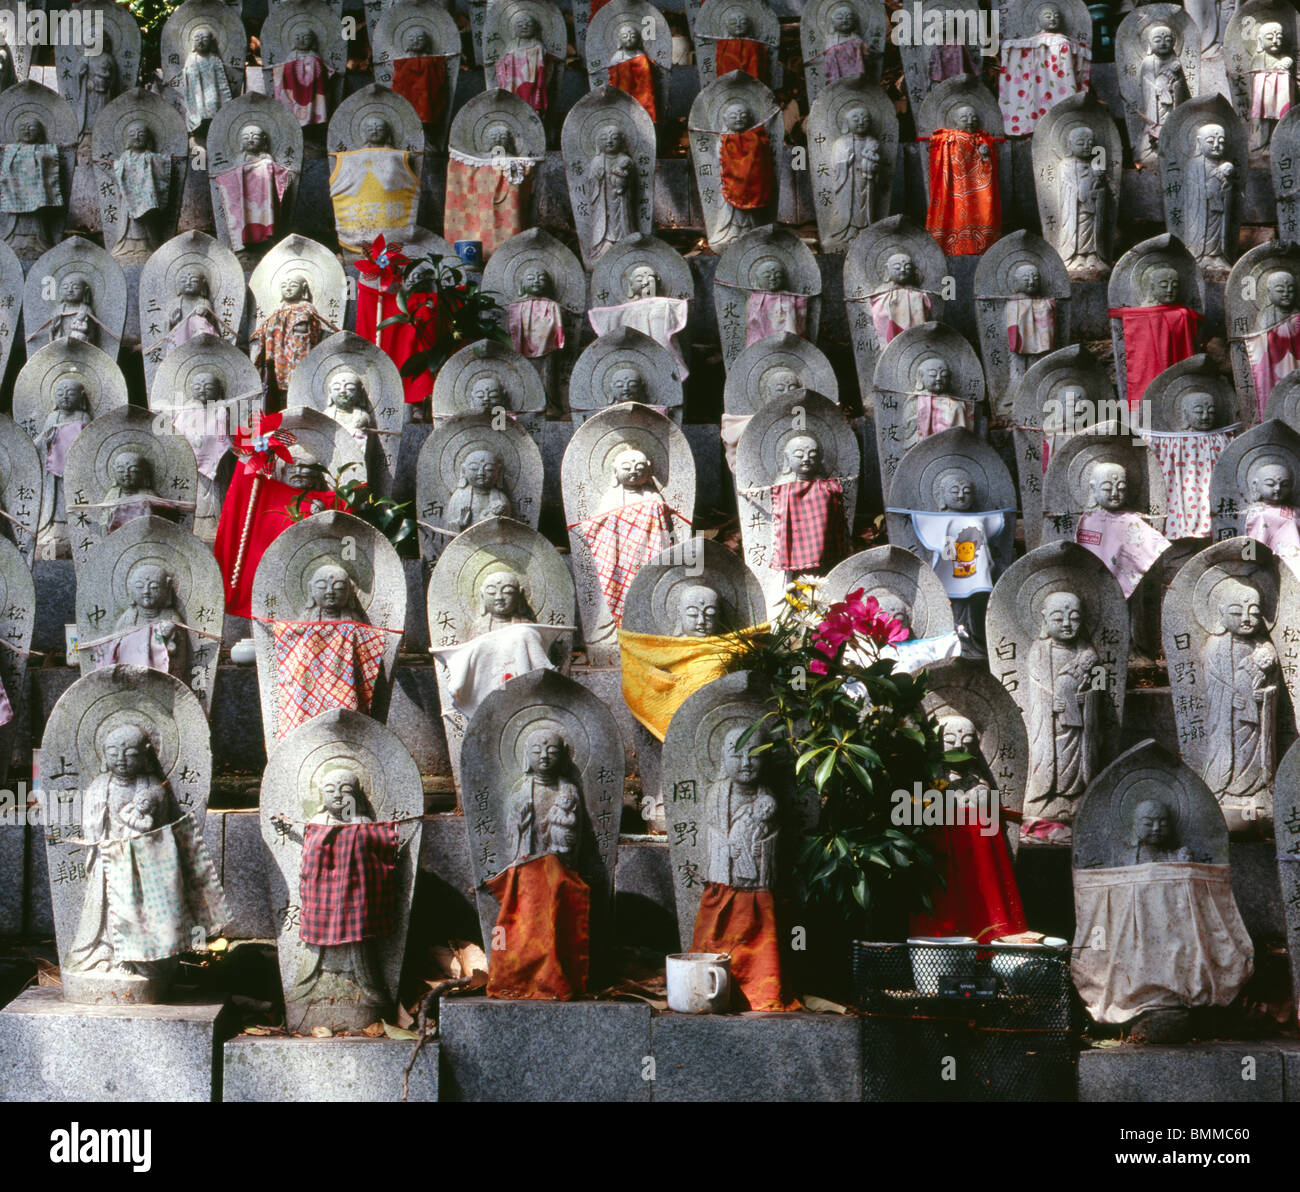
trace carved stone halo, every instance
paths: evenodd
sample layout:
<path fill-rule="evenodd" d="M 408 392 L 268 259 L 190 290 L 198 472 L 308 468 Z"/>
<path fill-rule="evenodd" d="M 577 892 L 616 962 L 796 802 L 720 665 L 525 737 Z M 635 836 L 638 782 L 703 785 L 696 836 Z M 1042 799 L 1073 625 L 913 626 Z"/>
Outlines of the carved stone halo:
<path fill-rule="evenodd" d="M 73 106 L 55 92 L 34 81 L 22 81 L 5 90 L 0 96 L 0 144 L 14 144 L 20 141 L 17 129 L 26 118 L 33 115 L 40 121 L 44 130 L 46 144 L 66 146 L 75 145 L 78 139 L 77 117 Z"/>
<path fill-rule="evenodd" d="M 342 25 L 334 11 L 320 0 L 279 0 L 269 6 L 268 14 L 260 33 L 264 67 L 269 69 L 286 61 L 291 57 L 296 33 L 304 26 L 314 32 L 317 52 L 331 72 L 336 74 L 346 69 L 347 48 L 342 35 Z"/>
<path fill-rule="evenodd" d="M 605 382 L 613 373 L 633 367 L 643 379 L 646 393 L 645 404 L 665 408 L 670 412 L 679 411 L 683 402 L 682 383 L 676 358 L 656 341 L 634 329 L 625 327 L 596 339 L 589 344 L 575 363 L 570 383 L 570 406 L 575 413 L 604 408 L 610 404 L 606 396 Z"/>
<path fill-rule="evenodd" d="M 256 317 L 259 322 L 282 304 L 281 285 L 290 275 L 301 274 L 307 278 L 312 302 L 318 313 L 336 328 L 341 327 L 346 301 L 346 281 L 342 265 L 336 257 L 317 242 L 295 233 L 277 244 L 260 260 L 248 283 L 256 305 Z"/>
<path fill-rule="evenodd" d="M 1237 395 L 1230 380 L 1223 376 L 1215 362 L 1202 352 L 1172 365 L 1154 378 L 1144 393 L 1144 400 L 1148 405 L 1151 431 L 1183 432 L 1181 405 L 1187 394 L 1208 394 L 1214 398 L 1215 413 L 1214 429 L 1228 427 L 1237 420 Z"/>
<path fill-rule="evenodd" d="M 743 348 L 727 371 L 724 389 L 724 409 L 729 414 L 740 415 L 756 413 L 761 406 L 763 382 L 769 373 L 778 369 L 788 369 L 799 377 L 806 391 L 819 394 L 838 405 L 839 399 L 838 381 L 830 363 L 823 352 L 808 340 L 787 331 L 761 339 Z"/>
<path fill-rule="evenodd" d="M 1166 499 L 1163 474 L 1144 445 L 1136 444 L 1117 422 L 1096 424 L 1088 433 L 1073 435 L 1053 456 L 1044 485 L 1044 513 L 1050 515 L 1076 514 L 1089 509 L 1091 470 L 1099 463 L 1117 463 L 1125 467 L 1128 478 L 1128 508 L 1160 518 L 1164 515 Z M 1067 502 L 1069 508 L 1057 508 Z"/>
<path fill-rule="evenodd" d="M 485 156 L 492 147 L 487 144 L 486 131 L 494 124 L 504 124 L 512 131 L 517 156 L 541 159 L 546 151 L 545 131 L 541 118 L 524 100 L 510 92 L 493 87 L 468 100 L 453 118 L 449 135 L 450 149 L 469 155 Z"/>
<path fill-rule="evenodd" d="M 540 265 L 550 274 L 556 300 L 565 311 L 582 313 L 586 305 L 586 276 L 578 259 L 562 242 L 540 228 L 532 228 L 510 238 L 495 251 L 484 270 L 482 289 L 494 293 L 506 305 L 521 298 L 521 276 L 528 268 Z"/>
<path fill-rule="evenodd" d="M 761 584 L 739 557 L 713 540 L 696 537 L 661 552 L 642 566 L 627 590 L 622 628 L 628 631 L 669 636 L 681 632 L 678 622 L 681 593 L 689 589 L 702 586 L 715 590 L 720 598 L 720 632 L 756 625 L 765 619 L 765 604 Z"/>
<path fill-rule="evenodd" d="M 55 245 L 41 256 L 30 270 L 22 295 L 24 330 L 27 341 L 33 351 L 48 342 L 52 328 L 44 326 L 61 308 L 60 292 L 63 280 L 71 275 L 85 278 L 91 293 L 90 303 L 98 322 L 95 327 L 96 345 L 113 359 L 117 358 L 127 311 L 127 280 L 122 268 L 104 249 L 78 236 L 71 236 Z M 46 292 L 52 292 L 53 298 L 45 299 Z"/>
<path fill-rule="evenodd" d="M 653 270 L 658 280 L 657 297 L 693 299 L 695 295 L 695 283 L 688 264 L 678 252 L 662 240 L 650 235 L 637 234 L 612 245 L 593 266 L 591 281 L 592 306 L 614 306 L 629 301 L 629 280 L 633 270 L 647 266 Z"/>
<path fill-rule="evenodd" d="M 254 92 L 246 92 L 223 105 L 211 121 L 206 138 L 210 176 L 214 176 L 241 162 L 243 157 L 240 135 L 244 127 L 251 123 L 260 126 L 267 134 L 270 152 L 275 161 L 296 174 L 303 166 L 303 131 L 287 107 L 269 96 Z"/>
<path fill-rule="evenodd" d="M 83 382 L 92 418 L 118 406 L 127 404 L 127 386 L 120 369 L 104 352 L 82 341 L 61 340 L 42 348 L 28 359 L 15 381 L 13 401 L 14 419 L 36 436 L 44 419 L 56 406 L 56 387 L 64 378 L 73 377 Z"/>
<path fill-rule="evenodd" d="M 478 412 L 472 401 L 473 387 L 482 379 L 494 379 L 501 383 L 507 397 L 509 410 L 519 414 L 538 414 L 545 409 L 546 395 L 539 376 L 524 357 L 518 355 L 508 346 L 492 340 L 481 340 L 459 349 L 440 369 L 434 385 L 432 405 L 435 417 Z"/>
<path fill-rule="evenodd" d="M 424 129 L 417 113 L 408 100 L 387 87 L 377 84 L 371 84 L 348 96 L 338 107 L 329 123 L 329 141 L 331 153 L 362 148 L 366 143 L 364 132 L 366 122 L 377 117 L 387 124 L 393 136 L 393 147 L 421 156 L 425 148 Z"/>
<path fill-rule="evenodd" d="M 1192 612 L 1204 631 L 1211 636 L 1225 633 L 1218 593 L 1225 585 L 1241 582 L 1248 583 L 1259 592 L 1261 603 L 1261 616 L 1266 630 L 1271 633 L 1277 621 L 1278 605 L 1278 593 L 1276 581 L 1263 561 L 1263 551 L 1258 559 L 1224 559 L 1205 569 L 1196 581 L 1192 603 Z"/>
<path fill-rule="evenodd" d="M 950 600 L 934 570 L 911 552 L 895 545 L 885 545 L 856 553 L 835 566 L 818 586 L 817 597 L 823 604 L 844 600 L 850 592 L 863 588 L 865 597 L 892 598 L 908 608 L 911 628 L 910 640 L 937 637 L 954 632 L 954 622 Z"/>

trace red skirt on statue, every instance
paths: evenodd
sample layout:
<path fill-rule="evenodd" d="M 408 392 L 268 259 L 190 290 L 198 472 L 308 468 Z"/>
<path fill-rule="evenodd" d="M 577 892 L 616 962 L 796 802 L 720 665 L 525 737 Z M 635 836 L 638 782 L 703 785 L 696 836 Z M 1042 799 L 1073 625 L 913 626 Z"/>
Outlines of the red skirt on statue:
<path fill-rule="evenodd" d="M 983 942 L 1028 930 L 1005 837 L 1000 828 L 994 835 L 982 836 L 979 824 L 944 827 L 939 835 L 940 869 L 946 884 L 932 893 L 931 912 L 913 914 L 909 929 L 916 936 L 969 936 Z"/>
<path fill-rule="evenodd" d="M 733 1001 L 739 1010 L 782 1011 L 801 1008 L 798 1000 L 787 1000 L 782 989 L 780 941 L 774 895 L 770 891 L 742 890 L 711 882 L 706 884 L 696 916 L 691 950 L 695 952 L 729 953 L 733 986 Z"/>
<path fill-rule="evenodd" d="M 505 869 L 486 884 L 501 906 L 492 940 L 487 941 L 490 973 L 485 995 L 495 999 L 570 1000 L 586 993 L 589 974 L 590 938 L 590 889 L 582 879 L 551 853 Z"/>

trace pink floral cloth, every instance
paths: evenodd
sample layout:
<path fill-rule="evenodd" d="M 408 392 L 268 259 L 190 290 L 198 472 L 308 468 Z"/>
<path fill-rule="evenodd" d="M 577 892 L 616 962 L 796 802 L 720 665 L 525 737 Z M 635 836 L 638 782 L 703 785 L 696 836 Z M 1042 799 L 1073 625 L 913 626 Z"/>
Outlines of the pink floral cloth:
<path fill-rule="evenodd" d="M 928 320 L 931 308 L 931 297 L 918 287 L 896 286 L 871 294 L 868 299 L 877 340 L 882 347 L 903 331 Z"/>
<path fill-rule="evenodd" d="M 1300 531 L 1297 527 L 1296 510 L 1291 507 L 1252 503 L 1247 507 L 1244 530 L 1246 535 L 1265 544 L 1295 572 L 1300 573 Z"/>
<path fill-rule="evenodd" d="M 229 240 L 234 248 L 261 243 L 271 238 L 275 232 L 278 208 L 291 178 L 290 170 L 269 159 L 238 165 L 215 176 L 214 180 L 221 196 Z"/>
<path fill-rule="evenodd" d="M 588 320 L 599 337 L 627 327 L 642 332 L 672 353 L 680 367 L 680 375 L 684 380 L 688 375 L 688 368 L 676 336 L 686 328 L 688 313 L 687 299 L 656 296 L 631 300 L 616 306 L 596 307 L 588 311 Z"/>
<path fill-rule="evenodd" d="M 1289 111 L 1292 104 L 1292 81 L 1290 72 L 1282 70 L 1253 71 L 1250 111 L 1250 117 L 1257 119 L 1279 119 Z"/>
<path fill-rule="evenodd" d="M 808 297 L 781 292 L 763 291 L 752 291 L 749 296 L 746 305 L 746 345 L 752 344 L 769 335 L 788 332 L 804 338 L 806 331 Z"/>
<path fill-rule="evenodd" d="M 520 97 L 540 115 L 547 111 L 547 72 L 544 48 L 536 45 L 502 55 L 495 63 L 495 73 L 497 86 Z"/>
<path fill-rule="evenodd" d="M 1169 545 L 1169 540 L 1136 513 L 1095 510 L 1081 515 L 1076 528 L 1075 541 L 1101 560 L 1118 581 L 1126 599 L 1132 594 L 1140 580 Z"/>
<path fill-rule="evenodd" d="M 508 314 L 510 335 L 516 352 L 527 358 L 539 358 L 563 347 L 565 343 L 561 308 L 556 300 L 544 298 L 529 298 L 510 303 Z"/>
<path fill-rule="evenodd" d="M 67 453 L 71 445 L 84 429 L 85 423 L 77 421 L 62 424 L 56 428 L 49 441 L 45 461 L 46 470 L 52 475 L 62 477 L 65 470 Z"/>
<path fill-rule="evenodd" d="M 869 50 L 865 42 L 855 37 L 851 37 L 826 47 L 823 54 L 824 71 L 826 84 L 830 85 L 839 80 L 856 78 L 866 73 L 869 57 Z"/>
<path fill-rule="evenodd" d="M 1052 106 L 1073 94 L 1087 89 L 1091 70 L 1091 55 L 1088 49 L 1074 43 L 1065 35 L 1043 31 L 1028 38 L 1003 40 L 1002 45 L 1002 64 L 999 76 L 999 104 L 1007 136 L 1031 135 L 1037 122 Z"/>
<path fill-rule="evenodd" d="M 1008 335 L 1008 345 L 1011 352 L 1021 355 L 1036 355 L 1052 351 L 1055 345 L 1056 331 L 1056 302 L 1053 298 L 1013 297 L 1006 301 L 1005 317 Z"/>
<path fill-rule="evenodd" d="M 1151 448 L 1159 463 L 1165 478 L 1167 501 L 1165 534 L 1171 540 L 1186 537 L 1208 537 L 1211 529 L 1210 482 L 1214 466 L 1233 436 L 1231 428 L 1209 432 L 1150 432 Z"/>
<path fill-rule="evenodd" d="M 1300 314 L 1296 314 L 1266 330 L 1245 336 L 1245 341 L 1260 417 L 1262 421 L 1269 395 L 1276 384 L 1295 369 L 1300 361 Z"/>

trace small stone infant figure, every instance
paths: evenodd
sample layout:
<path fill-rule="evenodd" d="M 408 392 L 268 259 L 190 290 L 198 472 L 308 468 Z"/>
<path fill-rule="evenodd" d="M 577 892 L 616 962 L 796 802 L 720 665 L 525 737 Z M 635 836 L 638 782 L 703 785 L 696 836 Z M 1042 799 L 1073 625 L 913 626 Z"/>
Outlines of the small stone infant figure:
<path fill-rule="evenodd" d="M 512 505 L 503 482 L 503 464 L 500 457 L 487 449 L 477 449 L 467 455 L 461 465 L 458 485 L 448 502 L 445 520 L 445 527 L 459 533 L 488 517 L 511 517 Z"/>
<path fill-rule="evenodd" d="M 580 813 L 581 795 L 575 782 L 567 776 L 570 766 L 569 747 L 560 733 L 552 729 L 538 729 L 530 734 L 525 744 L 525 762 L 523 772 L 507 803 L 507 830 L 511 854 L 508 864 L 516 864 L 535 856 L 552 853 L 570 867 L 574 864 L 581 835 Z"/>

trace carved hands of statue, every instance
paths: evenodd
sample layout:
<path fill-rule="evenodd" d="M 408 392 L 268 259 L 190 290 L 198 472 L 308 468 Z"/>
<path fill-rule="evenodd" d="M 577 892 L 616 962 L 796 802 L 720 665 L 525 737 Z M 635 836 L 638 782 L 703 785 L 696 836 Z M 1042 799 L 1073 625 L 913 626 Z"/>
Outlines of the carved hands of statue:
<path fill-rule="evenodd" d="M 990 149 L 988 145 L 981 143 L 978 147 L 978 154 L 982 160 L 987 161 L 990 157 Z"/>

